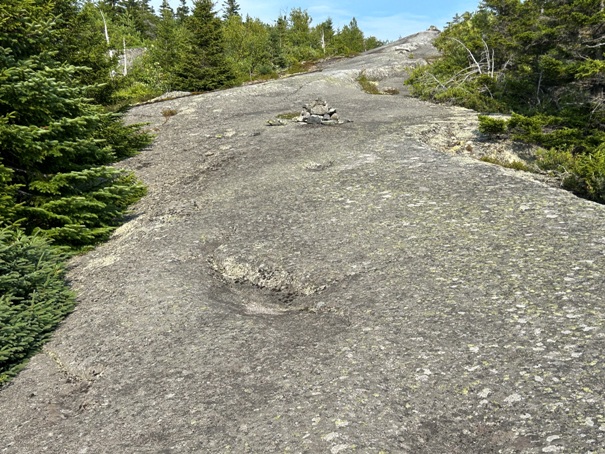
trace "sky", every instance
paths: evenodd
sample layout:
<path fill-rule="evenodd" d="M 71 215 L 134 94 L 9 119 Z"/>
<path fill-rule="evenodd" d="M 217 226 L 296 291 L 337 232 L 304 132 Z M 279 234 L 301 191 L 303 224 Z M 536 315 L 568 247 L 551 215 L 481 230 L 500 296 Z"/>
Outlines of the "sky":
<path fill-rule="evenodd" d="M 339 28 L 349 23 L 352 18 L 356 18 L 359 26 L 366 36 L 375 36 L 381 40 L 395 40 L 425 30 L 430 26 L 434 25 L 441 29 L 457 14 L 476 10 L 479 0 L 318 0 L 238 0 L 242 16 L 249 15 L 254 18 L 258 18 L 266 23 L 273 24 L 279 15 L 287 14 L 291 9 L 300 8 L 307 11 L 313 19 L 312 25 L 319 24 L 329 17 L 333 20 L 334 25 Z M 157 11 L 162 0 L 152 0 L 150 2 Z M 174 10 L 179 5 L 179 0 L 168 0 Z M 215 0 L 217 11 L 222 7 L 223 0 Z M 188 0 L 190 7 L 193 0 Z"/>

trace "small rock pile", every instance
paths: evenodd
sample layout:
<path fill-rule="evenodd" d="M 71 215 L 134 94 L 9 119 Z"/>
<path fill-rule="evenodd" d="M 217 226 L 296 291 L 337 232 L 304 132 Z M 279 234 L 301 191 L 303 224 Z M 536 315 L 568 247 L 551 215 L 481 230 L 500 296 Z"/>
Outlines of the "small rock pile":
<path fill-rule="evenodd" d="M 304 105 L 301 113 L 297 120 L 297 121 L 309 124 L 315 124 L 332 125 L 345 123 L 341 121 L 336 109 L 329 106 L 327 102 L 319 98 L 309 105 Z"/>

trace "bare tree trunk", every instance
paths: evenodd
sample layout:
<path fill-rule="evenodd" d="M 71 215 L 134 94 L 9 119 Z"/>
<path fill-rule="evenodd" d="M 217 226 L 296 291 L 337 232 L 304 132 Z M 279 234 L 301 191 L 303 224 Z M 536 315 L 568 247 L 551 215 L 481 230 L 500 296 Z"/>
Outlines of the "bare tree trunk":
<path fill-rule="evenodd" d="M 464 47 L 472 59 L 474 63 L 477 68 L 479 74 L 483 74 L 483 72 L 480 65 L 476 59 L 472 52 L 463 42 L 456 38 L 450 38 L 453 40 L 457 42 Z"/>
<path fill-rule="evenodd" d="M 109 37 L 107 23 L 103 12 L 97 5 L 97 9 L 98 8 L 102 18 L 104 26 L 104 32 L 105 38 L 108 48 L 109 48 L 110 44 L 110 39 Z M 108 50 L 108 54 L 111 60 L 113 58 L 114 54 L 114 53 L 113 49 L 109 49 Z M 112 79 L 115 75 L 115 71 L 112 70 L 110 73 Z"/>
<path fill-rule="evenodd" d="M 107 45 L 109 46 L 110 42 L 108 31 L 108 29 L 105 17 L 103 11 L 99 8 L 100 13 L 103 21 L 104 27 L 104 33 L 106 40 Z"/>
<path fill-rule="evenodd" d="M 127 76 L 128 72 L 127 65 L 127 57 L 126 48 L 125 37 L 123 37 L 123 75 L 126 76 Z"/>
<path fill-rule="evenodd" d="M 323 50 L 324 56 L 326 53 L 325 34 L 325 32 L 326 31 L 322 30 L 321 41 L 321 45 Z"/>

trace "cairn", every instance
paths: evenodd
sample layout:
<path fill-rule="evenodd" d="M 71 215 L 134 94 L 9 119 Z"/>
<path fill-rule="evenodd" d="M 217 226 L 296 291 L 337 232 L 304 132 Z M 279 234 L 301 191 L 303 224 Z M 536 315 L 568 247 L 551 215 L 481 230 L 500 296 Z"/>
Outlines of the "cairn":
<path fill-rule="evenodd" d="M 327 102 L 319 98 L 312 103 L 312 104 L 303 106 L 302 111 L 297 120 L 299 122 L 303 122 L 308 124 L 323 125 L 335 125 L 345 123 L 341 121 L 336 109 L 329 106 Z"/>

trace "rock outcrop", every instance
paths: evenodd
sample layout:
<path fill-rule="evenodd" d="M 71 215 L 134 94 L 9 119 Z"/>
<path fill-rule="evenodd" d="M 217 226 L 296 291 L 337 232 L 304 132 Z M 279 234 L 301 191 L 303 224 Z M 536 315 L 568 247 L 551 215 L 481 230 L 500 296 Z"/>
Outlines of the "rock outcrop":
<path fill-rule="evenodd" d="M 135 171 L 148 187 L 148 193 L 135 207 L 130 221 L 118 229 L 108 242 L 72 260 L 69 277 L 80 303 L 41 352 L 0 395 L 0 453 L 5 454 L 124 453 L 419 453 L 602 453 L 605 440 L 603 347 L 605 338 L 605 207 L 469 157 L 439 152 L 416 138 L 447 133 L 453 117 L 465 128 L 467 114 L 451 107 L 430 104 L 404 95 L 378 96 L 363 92 L 355 78 L 365 69 L 388 75 L 392 87 L 410 55 L 394 50 L 403 40 L 357 58 L 338 62 L 320 72 L 134 107 L 125 116 L 132 123 L 146 122 L 158 135 L 152 147 L 119 164 Z M 356 121 L 331 128 L 291 123 L 303 104 L 321 96 Z M 336 121 L 332 105 L 316 100 L 304 110 L 313 121 Z M 413 51 L 414 58 L 430 57 L 430 31 L 407 39 L 423 44 Z M 265 119 L 284 111 L 285 127 L 265 128 Z M 462 149 L 471 139 L 453 137 Z M 166 122 L 165 111 L 176 112 Z"/>

